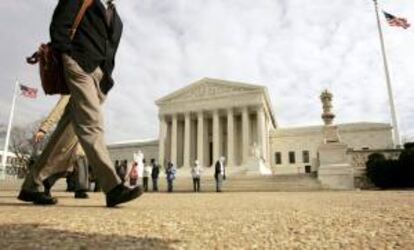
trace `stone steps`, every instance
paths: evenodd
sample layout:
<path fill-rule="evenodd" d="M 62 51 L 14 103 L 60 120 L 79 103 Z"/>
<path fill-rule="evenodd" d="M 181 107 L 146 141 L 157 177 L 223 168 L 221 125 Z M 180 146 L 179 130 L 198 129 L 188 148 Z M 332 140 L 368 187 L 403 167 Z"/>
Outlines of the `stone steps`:
<path fill-rule="evenodd" d="M 301 175 L 296 175 L 292 176 L 253 176 L 255 177 L 246 176 L 230 177 L 223 183 L 223 191 L 241 192 L 256 191 L 310 191 L 323 190 L 320 184 L 315 177 Z M 174 183 L 174 191 L 192 191 L 193 186 L 191 178 L 177 178 Z M 203 191 L 215 191 L 215 180 L 211 177 L 204 177 L 201 181 L 201 187 Z M 160 190 L 166 190 L 166 183 L 165 179 L 161 179 L 159 184 Z"/>
<path fill-rule="evenodd" d="M 312 191 L 323 190 L 318 180 L 314 177 L 304 174 L 293 175 L 267 176 L 229 176 L 223 185 L 223 191 L 234 192 L 281 191 L 285 192 L 292 191 Z M 185 192 L 191 192 L 193 188 L 192 178 L 188 177 L 177 177 L 174 183 L 174 191 Z M 215 191 L 215 181 L 213 177 L 209 176 L 202 176 L 201 183 L 201 190 L 211 192 Z M 22 180 L 11 180 L 7 181 L 0 181 L 0 190 L 19 190 L 22 182 Z M 67 189 L 65 179 L 60 179 L 53 188 L 60 191 Z M 159 187 L 160 191 L 167 191 L 167 183 L 164 175 L 159 180 Z M 150 189 L 153 187 L 150 179 Z"/>

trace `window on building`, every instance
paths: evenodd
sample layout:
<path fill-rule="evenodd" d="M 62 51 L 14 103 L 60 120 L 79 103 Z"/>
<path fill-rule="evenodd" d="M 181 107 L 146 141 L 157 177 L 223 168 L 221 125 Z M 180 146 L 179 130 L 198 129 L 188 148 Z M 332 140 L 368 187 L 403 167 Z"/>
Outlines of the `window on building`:
<path fill-rule="evenodd" d="M 281 153 L 282 152 L 276 152 L 275 155 L 275 163 L 278 164 L 282 164 Z"/>
<path fill-rule="evenodd" d="M 295 156 L 295 152 L 291 151 L 289 153 L 289 163 L 291 164 L 295 164 L 296 163 Z"/>
<path fill-rule="evenodd" d="M 302 152 L 303 159 L 303 163 L 309 163 L 310 161 L 310 156 L 309 151 L 306 151 L 306 150 Z"/>

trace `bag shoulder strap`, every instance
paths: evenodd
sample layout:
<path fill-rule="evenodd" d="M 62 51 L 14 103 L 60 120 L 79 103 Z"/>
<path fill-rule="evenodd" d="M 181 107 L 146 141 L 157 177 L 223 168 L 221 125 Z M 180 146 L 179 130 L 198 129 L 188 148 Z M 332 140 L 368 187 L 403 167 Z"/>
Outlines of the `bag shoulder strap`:
<path fill-rule="evenodd" d="M 94 0 L 83 0 L 82 6 L 81 7 L 70 30 L 70 38 L 72 41 L 80 24 L 85 14 L 87 9 L 92 5 Z"/>

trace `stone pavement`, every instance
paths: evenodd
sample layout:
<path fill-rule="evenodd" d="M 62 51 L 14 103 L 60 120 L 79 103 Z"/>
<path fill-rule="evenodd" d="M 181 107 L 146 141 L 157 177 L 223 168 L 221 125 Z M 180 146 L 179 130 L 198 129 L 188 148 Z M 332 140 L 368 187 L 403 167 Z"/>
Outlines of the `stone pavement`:
<path fill-rule="evenodd" d="M 74 200 L 71 194 L 61 192 L 55 193 L 59 199 L 59 204 L 54 207 L 35 206 L 16 201 L 16 191 L 0 191 L 0 249 L 187 249 L 413 249 L 414 243 L 414 191 L 363 191 L 341 192 L 297 192 L 227 193 L 176 193 L 172 194 L 162 193 L 154 194 L 148 193 L 138 200 L 114 209 L 103 208 L 104 198 L 102 194 L 91 194 L 90 200 Z"/>

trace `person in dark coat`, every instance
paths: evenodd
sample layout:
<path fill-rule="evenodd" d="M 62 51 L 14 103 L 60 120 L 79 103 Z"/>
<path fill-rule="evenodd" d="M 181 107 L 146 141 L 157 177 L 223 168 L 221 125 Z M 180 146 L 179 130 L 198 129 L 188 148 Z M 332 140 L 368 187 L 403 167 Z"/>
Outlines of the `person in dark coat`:
<path fill-rule="evenodd" d="M 124 161 L 120 162 L 117 159 L 115 162 L 114 168 L 115 166 L 116 173 L 123 183 L 125 180 L 125 167 L 122 165 L 124 165 Z"/>
<path fill-rule="evenodd" d="M 216 192 L 222 192 L 222 186 L 223 180 L 227 179 L 226 178 L 225 161 L 225 157 L 222 156 L 216 163 L 215 166 L 215 172 L 214 177 L 216 181 Z"/>
<path fill-rule="evenodd" d="M 113 207 L 121 203 L 127 202 L 138 197 L 143 193 L 141 187 L 129 188 L 123 185 L 121 180 L 117 175 L 113 163 L 110 158 L 105 139 L 103 103 L 109 91 L 114 85 L 112 74 L 115 64 L 115 56 L 122 36 L 123 25 L 112 0 L 93 0 L 76 30 L 72 30 L 73 24 L 81 8 L 85 2 L 72 0 L 59 0 L 54 12 L 50 26 L 51 46 L 60 56 L 62 60 L 64 77 L 71 96 L 69 102 L 50 139 L 38 162 L 34 166 L 35 170 L 32 174 L 27 176 L 18 197 L 22 201 L 45 205 L 53 205 L 57 203 L 57 198 L 45 195 L 41 190 L 42 182 L 44 177 L 48 178 L 42 175 L 50 154 L 56 150 L 55 146 L 60 139 L 65 137 L 69 139 L 78 140 L 85 152 L 87 158 L 90 162 L 106 196 L 106 207 Z"/>
<path fill-rule="evenodd" d="M 151 174 L 152 182 L 152 189 L 154 192 L 158 192 L 158 182 L 160 167 L 157 163 L 155 159 L 151 159 L 152 170 Z"/>

